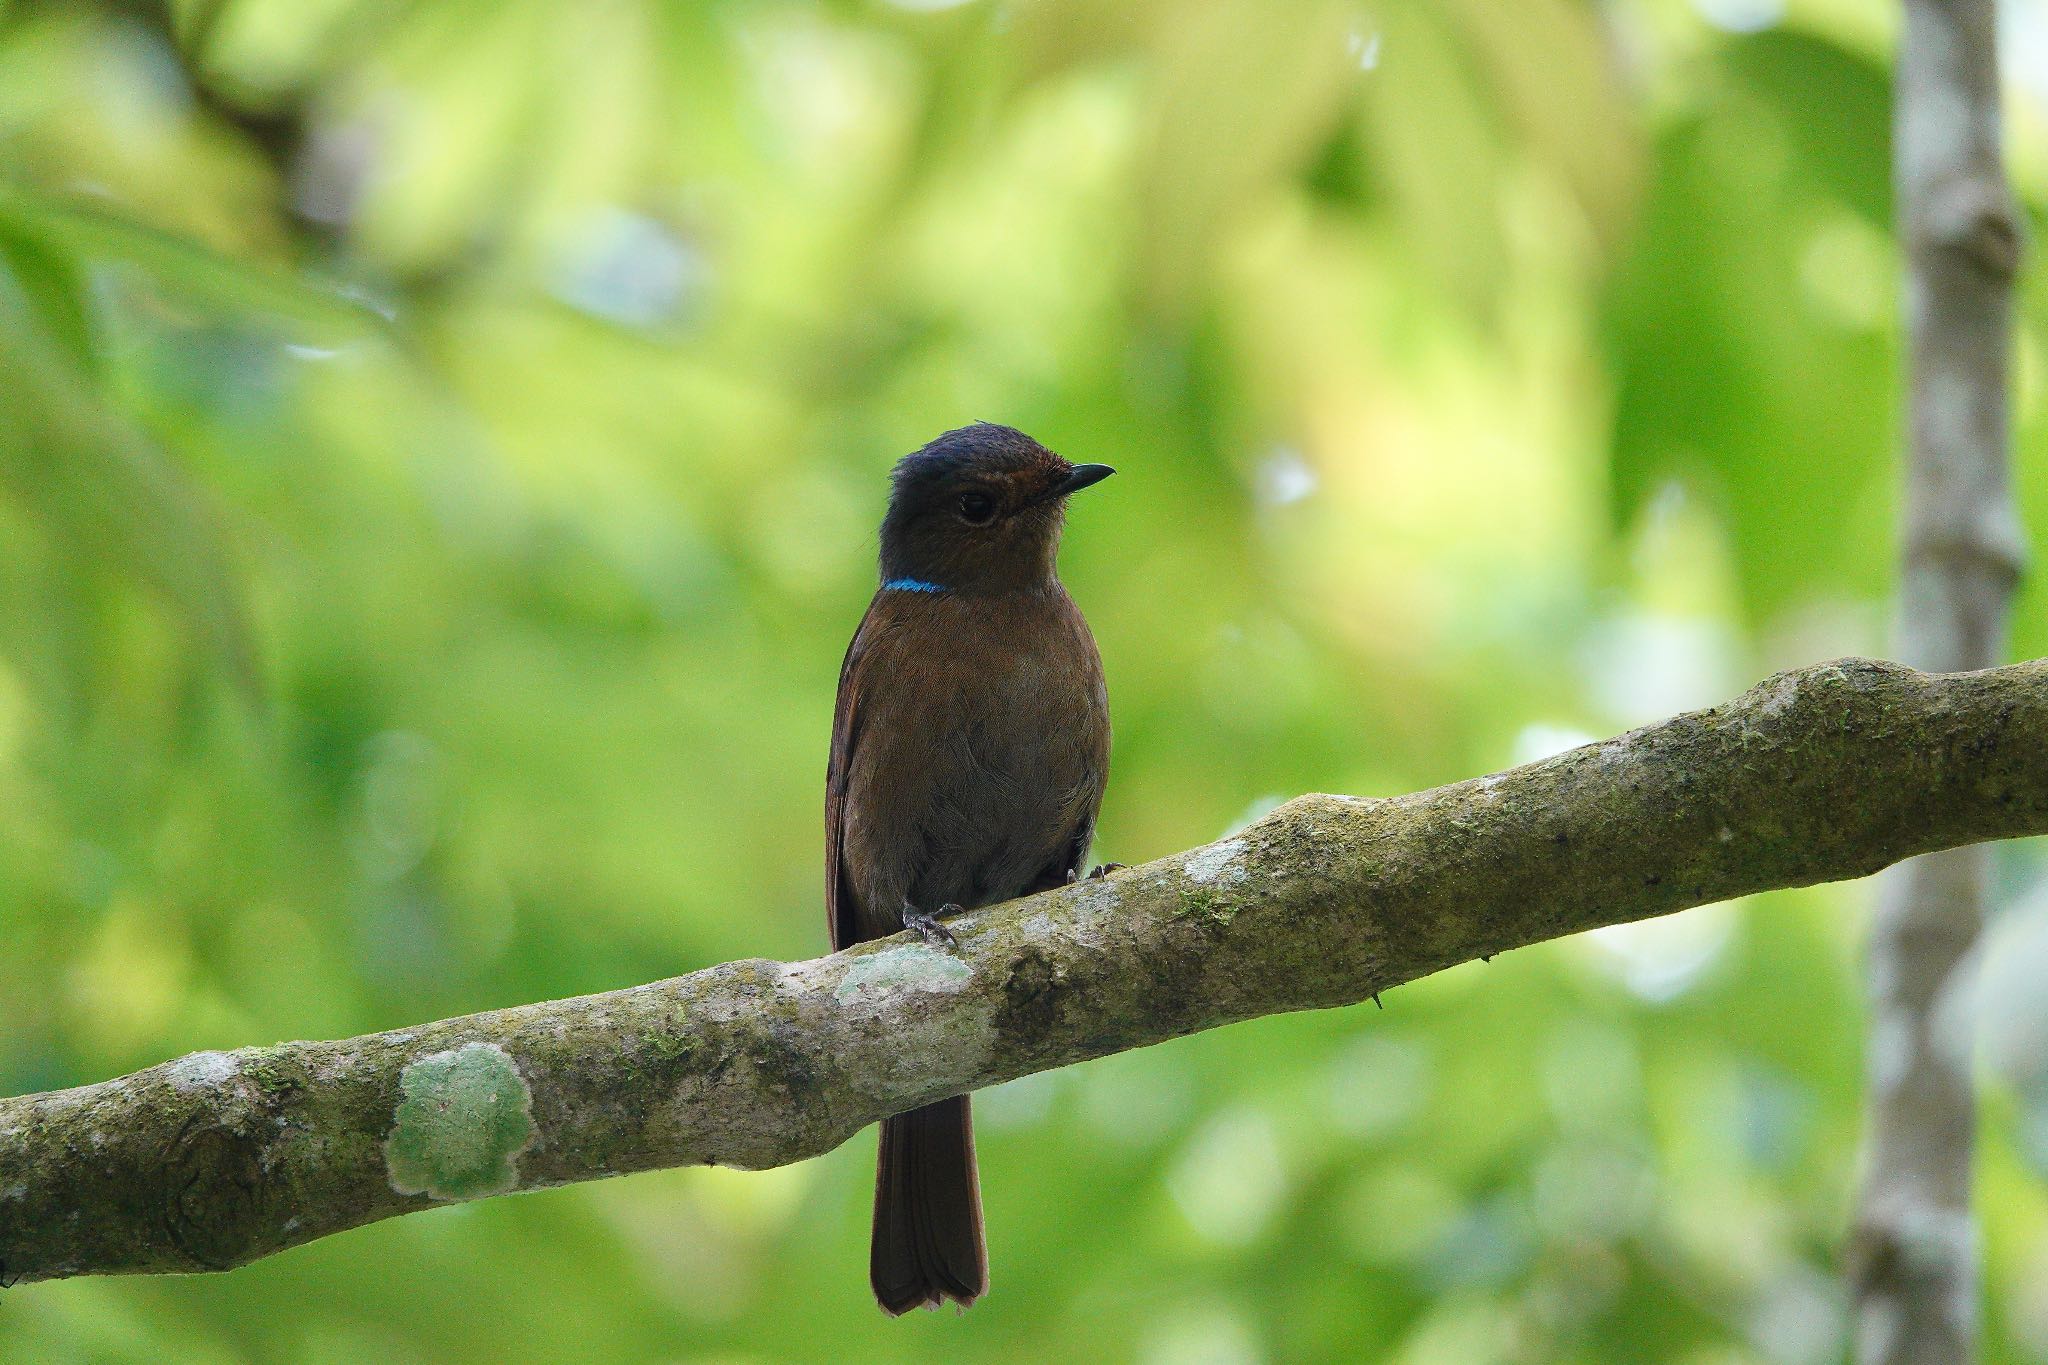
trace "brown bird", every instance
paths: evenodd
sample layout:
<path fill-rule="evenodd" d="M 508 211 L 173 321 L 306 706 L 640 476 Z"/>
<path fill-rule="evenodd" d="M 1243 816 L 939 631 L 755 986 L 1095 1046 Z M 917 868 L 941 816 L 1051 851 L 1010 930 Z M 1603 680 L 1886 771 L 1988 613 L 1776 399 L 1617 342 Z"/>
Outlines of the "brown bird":
<path fill-rule="evenodd" d="M 983 423 L 946 433 L 897 464 L 881 538 L 880 585 L 848 649 L 840 678 L 827 782 L 827 912 L 834 949 L 913 928 L 935 946 L 954 946 L 942 916 L 1072 882 L 1089 849 L 1107 774 L 1110 740 L 1107 701 L 1099 654 L 1084 618 L 1058 579 L 1055 564 L 1067 496 L 1112 474 L 1107 465 L 1072 465 L 1015 429 Z M 969 1101 L 962 1095 L 889 1118 L 880 1127 L 870 1280 L 879 1305 L 891 1315 L 952 1300 L 965 1307 L 986 1291 L 987 1268 Z"/>

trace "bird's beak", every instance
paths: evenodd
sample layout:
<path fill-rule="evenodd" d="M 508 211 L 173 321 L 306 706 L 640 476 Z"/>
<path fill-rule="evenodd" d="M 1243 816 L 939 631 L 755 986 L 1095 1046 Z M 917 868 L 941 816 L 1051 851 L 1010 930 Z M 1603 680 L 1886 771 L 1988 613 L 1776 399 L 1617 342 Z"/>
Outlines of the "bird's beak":
<path fill-rule="evenodd" d="M 1041 497 L 1041 501 L 1059 498 L 1096 484 L 1116 472 L 1112 467 L 1101 464 L 1080 464 L 1072 467 L 1068 473 Z"/>

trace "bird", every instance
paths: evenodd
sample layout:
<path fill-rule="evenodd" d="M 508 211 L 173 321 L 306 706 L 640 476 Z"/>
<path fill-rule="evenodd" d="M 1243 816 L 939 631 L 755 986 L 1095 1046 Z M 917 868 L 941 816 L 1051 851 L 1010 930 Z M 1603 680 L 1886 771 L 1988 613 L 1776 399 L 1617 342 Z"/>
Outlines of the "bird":
<path fill-rule="evenodd" d="M 937 952 L 958 950 L 946 916 L 1076 881 L 1089 851 L 1108 774 L 1111 735 L 1103 664 L 1087 622 L 1057 576 L 1056 561 L 1069 496 L 1112 475 L 1108 465 L 1070 463 L 1015 428 L 983 422 L 946 432 L 896 463 L 880 535 L 879 584 L 843 658 L 837 693 L 826 794 L 826 908 L 833 949 L 912 930 Z M 880 1308 L 891 1316 L 952 1301 L 963 1309 L 987 1292 L 988 1272 L 969 1099 L 960 1095 L 887 1118 L 880 1126 L 870 1262 L 870 1284 Z"/>

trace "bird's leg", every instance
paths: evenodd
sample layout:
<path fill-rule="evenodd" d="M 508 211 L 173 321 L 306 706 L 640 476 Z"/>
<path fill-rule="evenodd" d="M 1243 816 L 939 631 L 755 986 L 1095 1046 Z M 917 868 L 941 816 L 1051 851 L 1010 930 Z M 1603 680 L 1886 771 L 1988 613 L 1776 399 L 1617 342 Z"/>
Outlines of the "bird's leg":
<path fill-rule="evenodd" d="M 901 918 L 904 927 L 919 934 L 930 947 L 957 950 L 958 944 L 956 936 L 941 922 L 939 917 L 961 913 L 959 904 L 948 903 L 940 907 L 936 916 L 919 911 L 907 900 L 903 904 Z"/>

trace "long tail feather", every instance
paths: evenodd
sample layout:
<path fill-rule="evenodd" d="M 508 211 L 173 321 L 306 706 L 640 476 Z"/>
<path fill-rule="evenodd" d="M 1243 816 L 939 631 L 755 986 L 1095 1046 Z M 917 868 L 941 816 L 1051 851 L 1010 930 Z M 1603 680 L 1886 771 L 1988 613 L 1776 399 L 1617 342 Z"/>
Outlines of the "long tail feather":
<path fill-rule="evenodd" d="M 879 1305 L 894 1317 L 920 1306 L 937 1307 L 949 1299 L 965 1307 L 987 1291 L 987 1266 L 969 1102 L 963 1095 L 884 1120 L 881 1126 L 871 1256 L 871 1283 Z"/>

